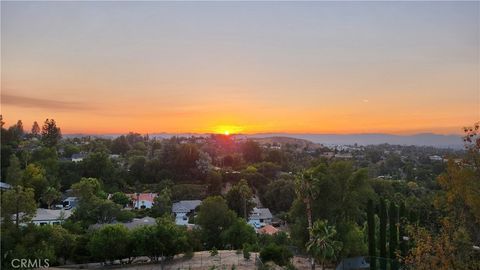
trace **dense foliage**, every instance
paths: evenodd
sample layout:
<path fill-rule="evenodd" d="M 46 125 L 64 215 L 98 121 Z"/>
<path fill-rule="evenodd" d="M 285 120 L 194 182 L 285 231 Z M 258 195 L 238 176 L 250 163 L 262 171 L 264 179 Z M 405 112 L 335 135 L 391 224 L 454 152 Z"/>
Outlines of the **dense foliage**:
<path fill-rule="evenodd" d="M 8 268 L 12 258 L 48 258 L 53 265 L 96 261 L 104 263 L 120 262 L 131 263 L 138 256 L 148 256 L 152 262 L 163 261 L 176 254 L 202 250 L 243 249 L 245 258 L 258 251 L 262 260 L 290 267 L 290 260 L 295 253 L 312 257 L 312 264 L 334 265 L 345 257 L 366 256 L 373 269 L 475 269 L 479 267 L 480 253 L 474 246 L 480 246 L 480 142 L 478 125 L 465 130 L 466 149 L 462 151 L 424 147 L 385 145 L 360 146 L 356 145 L 331 148 L 296 139 L 278 139 L 248 140 L 234 136 L 214 135 L 203 137 L 174 137 L 162 139 L 131 133 L 113 138 L 89 137 L 63 137 L 54 119 L 47 119 L 42 126 L 35 122 L 29 132 L 24 130 L 22 121 L 1 130 L 1 178 L 13 187 L 2 192 L 2 268 Z M 29 223 L 38 207 L 54 209 L 67 196 L 76 196 L 79 200 L 72 216 L 61 225 L 35 226 Z M 261 205 L 270 209 L 280 232 L 272 236 L 259 234 L 247 223 L 252 207 Z M 171 205 L 180 200 L 198 200 L 203 202 L 188 219 L 196 225 L 188 229 L 174 224 Z M 131 209 L 131 197 L 126 195 L 134 193 L 157 193 L 152 209 Z M 157 224 L 129 229 L 120 223 L 147 216 L 157 218 Z M 81 156 L 80 160 L 72 160 L 73 156 Z"/>

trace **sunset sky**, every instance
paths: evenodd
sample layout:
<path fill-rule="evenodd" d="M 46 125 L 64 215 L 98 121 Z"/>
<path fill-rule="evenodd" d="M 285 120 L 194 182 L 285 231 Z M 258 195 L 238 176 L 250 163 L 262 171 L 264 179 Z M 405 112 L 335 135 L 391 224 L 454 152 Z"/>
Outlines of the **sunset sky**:
<path fill-rule="evenodd" d="M 7 2 L 1 1 L 1 112 L 8 126 L 21 119 L 28 129 L 34 120 L 42 122 L 47 118 L 55 118 L 64 133 L 187 132 L 239 132 L 246 133 L 269 132 L 304 133 L 385 133 L 406 134 L 428 132 L 447 134 L 460 133 L 462 126 L 471 125 L 480 119 L 480 29 L 479 2 L 169 2 Z"/>

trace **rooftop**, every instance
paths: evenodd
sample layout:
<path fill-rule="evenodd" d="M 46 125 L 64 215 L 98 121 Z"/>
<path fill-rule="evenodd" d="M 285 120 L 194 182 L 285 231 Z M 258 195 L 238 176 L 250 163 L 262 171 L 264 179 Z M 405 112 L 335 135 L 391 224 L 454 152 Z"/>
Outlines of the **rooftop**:
<path fill-rule="evenodd" d="M 187 213 L 193 210 L 201 204 L 201 200 L 184 200 L 172 204 L 172 212 L 177 213 Z"/>
<path fill-rule="evenodd" d="M 84 158 L 88 155 L 84 153 L 78 153 L 76 154 L 72 154 L 71 159 L 77 159 Z"/>
<path fill-rule="evenodd" d="M 267 225 L 257 230 L 258 233 L 261 234 L 266 234 L 271 235 L 276 234 L 279 230 L 273 226 L 271 225 Z"/>
<path fill-rule="evenodd" d="M 32 221 L 45 221 L 54 220 L 65 219 L 69 218 L 72 214 L 72 210 L 65 210 L 59 209 L 61 210 L 50 209 L 38 208 L 35 215 L 32 219 Z"/>
<path fill-rule="evenodd" d="M 139 201 L 148 201 L 153 203 L 155 198 L 159 195 L 155 193 L 140 193 L 138 194 L 134 193 L 132 194 L 127 194 L 133 201 L 137 201 L 137 197 Z"/>
<path fill-rule="evenodd" d="M 267 208 L 258 208 L 254 207 L 250 215 L 250 219 L 270 219 L 273 217 L 269 209 Z"/>
<path fill-rule="evenodd" d="M 11 185 L 7 183 L 3 182 L 0 182 L 0 189 L 10 189 L 11 187 Z"/>

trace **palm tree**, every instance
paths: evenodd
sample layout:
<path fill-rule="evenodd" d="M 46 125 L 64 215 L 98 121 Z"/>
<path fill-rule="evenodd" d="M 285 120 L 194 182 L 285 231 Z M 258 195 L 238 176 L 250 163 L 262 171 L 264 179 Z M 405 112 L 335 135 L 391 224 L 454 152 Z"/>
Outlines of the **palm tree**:
<path fill-rule="evenodd" d="M 312 201 L 315 197 L 314 183 L 315 179 L 312 174 L 312 173 L 307 171 L 302 173 L 297 177 L 296 182 L 296 194 L 298 198 L 302 198 L 306 208 L 309 236 L 309 241 L 312 241 L 312 233 L 311 235 L 312 227 Z M 314 270 L 315 268 L 315 261 L 313 257 L 311 259 L 311 269 Z"/>
<path fill-rule="evenodd" d="M 316 220 L 310 232 L 311 238 L 306 247 L 308 252 L 315 258 L 319 261 L 322 266 L 322 269 L 324 269 L 324 265 L 326 260 L 330 260 L 335 259 L 342 247 L 342 242 L 334 240 L 336 233 L 335 226 L 328 225 L 328 221 L 324 220 Z"/>

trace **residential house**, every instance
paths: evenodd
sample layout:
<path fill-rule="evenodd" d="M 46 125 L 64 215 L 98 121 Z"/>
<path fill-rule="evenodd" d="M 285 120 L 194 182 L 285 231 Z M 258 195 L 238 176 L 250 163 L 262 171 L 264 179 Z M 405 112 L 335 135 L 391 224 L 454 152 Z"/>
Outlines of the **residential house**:
<path fill-rule="evenodd" d="M 273 226 L 269 224 L 259 229 L 257 229 L 257 233 L 262 234 L 274 235 L 275 234 L 279 232 L 279 229 L 278 229 Z"/>
<path fill-rule="evenodd" d="M 252 225 L 256 228 L 259 228 L 272 223 L 272 219 L 273 217 L 269 209 L 267 208 L 260 208 L 254 207 L 249 217 L 249 219 L 248 223 Z"/>
<path fill-rule="evenodd" d="M 87 155 L 86 154 L 86 153 L 81 152 L 83 153 L 73 154 L 71 157 L 71 161 L 74 162 L 79 162 L 83 161 L 84 157 L 85 159 Z"/>
<path fill-rule="evenodd" d="M 0 182 L 0 190 L 3 191 L 10 189 L 11 189 L 11 185 L 7 183 L 3 182 Z"/>
<path fill-rule="evenodd" d="M 154 199 L 159 195 L 155 193 L 135 193 L 133 194 L 127 194 L 131 199 L 133 204 L 133 208 L 138 209 L 151 209 L 154 203 Z"/>
<path fill-rule="evenodd" d="M 77 206 L 78 202 L 78 198 L 76 197 L 68 197 L 62 201 L 62 204 L 65 209 L 71 209 Z"/>
<path fill-rule="evenodd" d="M 64 220 L 68 218 L 72 215 L 72 211 L 70 210 L 58 210 L 50 209 L 38 208 L 35 215 L 32 219 L 31 222 L 36 225 L 40 225 L 40 226 L 49 224 L 50 225 L 60 224 L 64 222 Z"/>
<path fill-rule="evenodd" d="M 172 208 L 172 212 L 174 213 L 175 217 L 175 223 L 178 225 L 188 225 L 188 216 L 191 214 L 195 215 L 195 209 L 201 204 L 201 200 L 184 200 L 177 202 L 173 203 Z"/>

